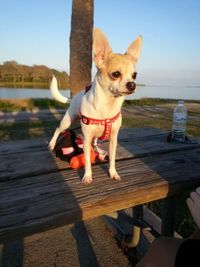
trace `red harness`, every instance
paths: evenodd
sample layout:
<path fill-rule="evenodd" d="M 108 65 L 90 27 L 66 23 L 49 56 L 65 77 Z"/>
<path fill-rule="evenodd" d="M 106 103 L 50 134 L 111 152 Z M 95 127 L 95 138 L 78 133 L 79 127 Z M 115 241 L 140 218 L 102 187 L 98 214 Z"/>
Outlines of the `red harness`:
<path fill-rule="evenodd" d="M 104 119 L 99 119 L 89 118 L 81 114 L 81 120 L 84 124 L 89 125 L 89 124 L 94 125 L 103 125 L 105 127 L 102 136 L 98 139 L 102 140 L 108 140 L 111 134 L 112 128 L 112 123 L 113 123 L 120 117 L 121 113 L 121 111 L 114 116 L 115 117 Z M 85 92 L 86 93 L 90 90 L 91 86 L 87 86 L 89 87 L 86 87 Z"/>
<path fill-rule="evenodd" d="M 104 130 L 103 135 L 98 139 L 103 140 L 108 140 L 111 134 L 112 128 L 112 123 L 120 117 L 121 113 L 121 111 L 118 113 L 113 118 L 105 119 L 97 119 L 89 118 L 81 114 L 81 119 L 84 124 L 89 125 L 89 124 L 94 125 L 103 125 L 105 127 Z"/>

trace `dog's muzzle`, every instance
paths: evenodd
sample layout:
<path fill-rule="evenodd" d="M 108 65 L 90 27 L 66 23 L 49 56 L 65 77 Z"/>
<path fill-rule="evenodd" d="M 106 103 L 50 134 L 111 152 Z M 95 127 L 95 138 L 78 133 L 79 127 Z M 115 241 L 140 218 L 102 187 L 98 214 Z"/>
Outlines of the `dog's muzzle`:
<path fill-rule="evenodd" d="M 123 96 L 123 93 L 122 93 L 117 89 L 113 87 L 110 87 L 109 90 L 115 97 L 118 97 Z"/>
<path fill-rule="evenodd" d="M 136 88 L 136 84 L 133 82 L 127 82 L 126 84 L 126 88 L 127 88 L 129 92 L 133 92 Z"/>

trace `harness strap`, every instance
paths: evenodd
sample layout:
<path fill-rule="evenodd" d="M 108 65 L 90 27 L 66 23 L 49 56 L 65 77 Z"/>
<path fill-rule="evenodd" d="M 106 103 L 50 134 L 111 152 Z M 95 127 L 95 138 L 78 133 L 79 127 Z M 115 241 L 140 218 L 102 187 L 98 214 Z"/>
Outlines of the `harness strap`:
<path fill-rule="evenodd" d="M 91 84 L 85 87 L 85 93 L 83 94 L 85 94 L 91 89 L 92 85 Z"/>
<path fill-rule="evenodd" d="M 120 110 L 113 118 L 103 119 L 96 119 L 87 117 L 82 114 L 80 114 L 81 120 L 84 124 L 89 125 L 89 124 L 94 125 L 103 125 L 105 127 L 102 136 L 98 139 L 103 140 L 108 140 L 111 134 L 112 128 L 112 123 L 120 117 L 121 113 L 121 111 Z M 90 86 L 86 86 L 85 90 L 85 94 L 90 90 L 92 85 L 88 85 Z"/>
<path fill-rule="evenodd" d="M 81 114 L 81 119 L 84 124 L 89 125 L 89 124 L 94 125 L 103 125 L 105 127 L 104 130 L 103 135 L 98 139 L 103 140 L 108 140 L 111 134 L 112 128 L 112 123 L 113 123 L 120 117 L 121 113 L 121 111 L 114 116 L 114 117 L 106 119 L 96 119 L 87 117 Z"/>

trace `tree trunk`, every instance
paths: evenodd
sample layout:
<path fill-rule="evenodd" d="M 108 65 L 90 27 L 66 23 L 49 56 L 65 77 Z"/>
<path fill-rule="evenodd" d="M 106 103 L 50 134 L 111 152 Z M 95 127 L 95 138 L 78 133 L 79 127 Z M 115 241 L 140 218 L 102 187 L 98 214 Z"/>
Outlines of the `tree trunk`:
<path fill-rule="evenodd" d="M 70 78 L 71 96 L 73 96 L 87 85 L 91 83 L 92 54 L 92 46 L 93 24 L 93 0 L 73 0 L 72 9 L 71 27 L 70 44 Z"/>

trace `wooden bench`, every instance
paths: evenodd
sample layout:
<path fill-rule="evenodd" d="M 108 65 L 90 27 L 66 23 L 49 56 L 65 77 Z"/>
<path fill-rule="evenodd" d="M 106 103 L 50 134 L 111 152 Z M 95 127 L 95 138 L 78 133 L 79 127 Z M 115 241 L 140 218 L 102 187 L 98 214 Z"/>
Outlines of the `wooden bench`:
<path fill-rule="evenodd" d="M 142 129 L 125 129 L 120 132 L 117 156 L 117 169 L 122 178 L 121 182 L 108 179 L 108 163 L 93 165 L 93 184 L 86 186 L 81 183 L 82 169 L 76 171 L 68 168 L 68 164 L 58 159 L 48 150 L 46 140 L 40 139 L 1 142 L 0 152 L 0 242 L 22 237 L 78 221 L 88 219 L 126 208 L 176 195 L 183 191 L 200 185 L 200 144 L 178 144 L 166 142 L 166 133 L 158 129 L 146 128 Z M 164 223 L 172 212 L 167 209 L 169 204 L 173 206 L 170 198 L 165 207 Z M 163 227 L 163 233 L 169 233 L 169 224 Z"/>

